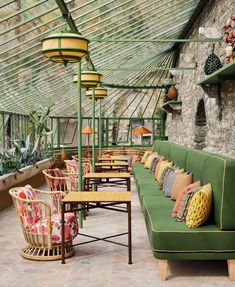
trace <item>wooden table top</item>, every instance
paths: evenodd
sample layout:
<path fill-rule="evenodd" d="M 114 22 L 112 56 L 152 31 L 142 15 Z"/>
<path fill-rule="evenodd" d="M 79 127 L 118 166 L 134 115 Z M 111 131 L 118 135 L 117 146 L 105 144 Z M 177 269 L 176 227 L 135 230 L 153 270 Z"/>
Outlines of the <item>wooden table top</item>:
<path fill-rule="evenodd" d="M 128 163 L 126 162 L 120 162 L 122 163 L 114 162 L 111 162 L 107 163 L 97 163 L 94 165 L 99 166 L 128 166 Z"/>
<path fill-rule="evenodd" d="M 131 158 L 130 157 L 123 155 L 119 155 L 121 156 L 111 156 L 109 157 L 113 160 L 121 160 L 119 161 L 123 160 L 127 161 Z"/>
<path fill-rule="evenodd" d="M 129 159 L 129 157 L 125 156 L 112 156 L 108 158 L 104 158 L 100 157 L 99 156 L 98 161 L 128 161 Z"/>
<path fill-rule="evenodd" d="M 62 200 L 63 203 L 76 202 L 130 202 L 131 200 L 131 192 L 127 191 L 128 192 L 122 191 L 100 191 L 94 192 L 88 191 L 90 192 L 81 191 L 83 192 L 69 192 Z"/>
<path fill-rule="evenodd" d="M 100 172 L 96 172 L 94 173 L 87 173 L 82 177 L 87 178 L 101 178 L 99 179 L 106 178 L 130 178 L 130 173 L 114 172 L 110 173 L 108 172 L 104 172 L 98 173 Z"/>

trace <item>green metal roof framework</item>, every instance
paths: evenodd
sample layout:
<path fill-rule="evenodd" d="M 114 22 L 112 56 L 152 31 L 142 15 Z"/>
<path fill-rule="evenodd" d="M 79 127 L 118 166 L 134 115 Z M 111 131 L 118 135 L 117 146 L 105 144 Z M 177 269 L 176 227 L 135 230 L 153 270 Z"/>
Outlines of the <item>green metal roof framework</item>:
<path fill-rule="evenodd" d="M 82 1 L 70 0 L 65 1 L 59 0 L 24 0 L 12 1 L 2 0 L 0 8 L 0 73 L 1 77 L 0 94 L 0 111 L 4 111 L 27 114 L 39 105 L 46 106 L 54 104 L 52 112 L 54 116 L 73 116 L 76 112 L 76 86 L 72 82 L 72 77 L 77 65 L 69 65 L 65 67 L 60 64 L 53 64 L 43 57 L 41 50 L 41 40 L 50 34 L 67 28 L 77 29 L 80 33 L 91 41 L 89 48 L 91 60 L 97 70 L 103 74 L 103 82 L 108 88 L 108 98 L 101 102 L 103 115 L 107 117 L 137 117 L 140 105 L 144 105 L 142 117 L 153 117 L 161 96 L 161 90 L 168 81 L 170 68 L 174 67 L 178 43 L 189 41 L 206 41 L 202 39 L 189 39 L 185 38 L 186 33 L 201 8 L 206 4 L 207 0 L 96 0 Z M 84 95 L 82 100 L 83 106 L 83 116 L 91 116 L 91 103 Z M 95 110 L 99 111 L 99 102 Z M 83 66 L 87 65 L 83 60 Z"/>

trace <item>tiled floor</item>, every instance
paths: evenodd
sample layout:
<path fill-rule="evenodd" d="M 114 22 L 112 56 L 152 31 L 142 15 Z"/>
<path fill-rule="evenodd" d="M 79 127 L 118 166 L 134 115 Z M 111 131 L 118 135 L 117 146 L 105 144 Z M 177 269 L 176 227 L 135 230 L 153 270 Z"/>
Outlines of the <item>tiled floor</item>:
<path fill-rule="evenodd" d="M 0 287 L 49 287 L 53 286 L 60 287 L 64 286 L 68 287 L 72 286 L 93 287 L 114 287 L 137 286 L 135 287 L 177 286 L 184 287 L 235 286 L 235 282 L 228 281 L 226 261 L 169 261 L 168 280 L 164 282 L 159 281 L 159 269 L 157 260 L 153 257 L 150 248 L 144 222 L 134 184 L 132 183 L 133 194 L 132 201 L 133 255 L 133 265 L 127 265 L 127 248 L 120 246 L 100 241 L 76 247 L 76 255 L 66 261 L 67 265 L 61 265 L 60 261 L 48 262 L 35 262 L 24 259 L 19 256 L 19 251 L 25 244 L 13 206 L 0 213 L 0 228 L 1 232 L 0 241 Z M 127 226 L 126 214 L 98 209 L 89 212 L 87 220 L 85 222 L 83 232 L 101 236 L 109 235 L 121 231 L 125 231 Z M 84 239 L 78 236 L 76 242 Z M 127 238 L 125 237 L 121 240 L 124 242 Z"/>

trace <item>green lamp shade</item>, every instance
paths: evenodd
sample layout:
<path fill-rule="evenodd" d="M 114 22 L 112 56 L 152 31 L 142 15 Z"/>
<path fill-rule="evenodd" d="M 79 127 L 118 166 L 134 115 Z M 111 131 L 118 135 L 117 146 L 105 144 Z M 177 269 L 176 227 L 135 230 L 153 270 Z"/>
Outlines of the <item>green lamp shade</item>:
<path fill-rule="evenodd" d="M 45 57 L 50 58 L 53 62 L 62 63 L 71 63 L 80 61 L 82 57 L 88 54 L 88 46 L 89 40 L 85 38 L 78 34 L 69 32 L 63 32 L 59 33 L 53 34 L 47 37 L 42 40 L 42 51 Z"/>

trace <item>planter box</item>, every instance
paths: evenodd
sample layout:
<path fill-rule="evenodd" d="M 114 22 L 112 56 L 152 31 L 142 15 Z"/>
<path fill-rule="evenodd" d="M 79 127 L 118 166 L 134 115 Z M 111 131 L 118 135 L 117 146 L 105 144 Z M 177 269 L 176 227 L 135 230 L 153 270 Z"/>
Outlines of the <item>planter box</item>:
<path fill-rule="evenodd" d="M 11 204 L 11 199 L 9 193 L 8 194 L 9 189 L 16 186 L 25 185 L 25 183 L 32 184 L 34 188 L 35 187 L 36 187 L 42 183 L 42 179 L 44 178 L 40 176 L 40 175 L 43 169 L 49 168 L 54 164 L 54 160 L 50 159 L 46 159 L 36 163 L 35 165 L 30 165 L 20 169 L 20 173 L 15 172 L 0 176 L 0 210 L 1 210 Z"/>

